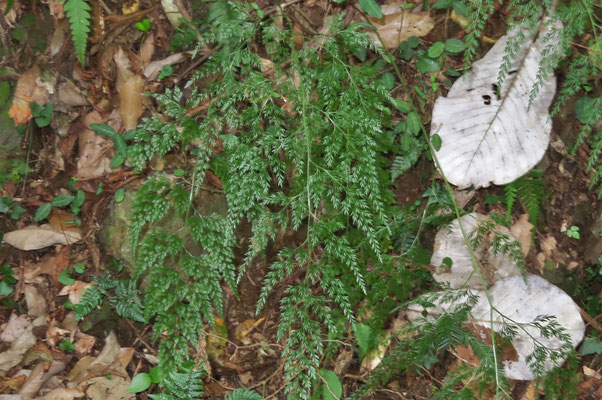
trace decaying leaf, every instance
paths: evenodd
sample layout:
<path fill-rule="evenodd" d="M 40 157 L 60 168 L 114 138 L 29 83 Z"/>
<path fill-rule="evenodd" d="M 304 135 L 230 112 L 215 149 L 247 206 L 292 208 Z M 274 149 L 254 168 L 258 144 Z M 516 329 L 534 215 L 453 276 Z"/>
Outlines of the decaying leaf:
<path fill-rule="evenodd" d="M 533 225 L 529 221 L 529 215 L 525 213 L 510 227 L 510 231 L 512 235 L 521 245 L 523 256 L 527 256 L 529 252 L 531 246 Z"/>
<path fill-rule="evenodd" d="M 431 263 L 436 269 L 432 276 L 438 281 L 447 283 L 453 288 L 460 288 L 466 284 L 472 289 L 481 289 L 482 285 L 478 275 L 474 272 L 472 260 L 461 231 L 459 221 L 456 219 L 448 226 L 441 229 L 436 236 Z M 476 257 L 485 280 L 489 284 L 506 277 L 520 274 L 520 271 L 513 260 L 506 254 L 494 254 L 491 248 L 491 242 L 486 237 L 474 251 Z M 483 214 L 471 213 L 460 218 L 467 235 L 471 235 L 477 228 L 479 222 L 487 218 Z M 507 235 L 513 240 L 513 238 L 506 227 L 498 227 L 499 233 Z"/>
<path fill-rule="evenodd" d="M 184 57 L 184 53 L 175 53 L 163 59 L 154 61 L 150 63 L 144 67 L 143 72 L 144 76 L 149 80 L 155 80 L 159 75 L 161 71 L 164 66 L 170 66 L 181 62 L 185 59 Z"/>
<path fill-rule="evenodd" d="M 79 157 L 77 163 L 77 175 L 82 178 L 96 178 L 105 175 L 111 171 L 110 164 L 110 157 L 112 157 L 112 142 L 108 139 L 97 134 L 89 128 L 91 123 L 100 123 L 104 122 L 101 116 L 96 111 L 86 115 L 83 122 L 86 128 L 79 132 L 78 136 L 79 150 Z"/>
<path fill-rule="evenodd" d="M 433 109 L 431 135 L 438 134 L 441 139 L 441 147 L 436 153 L 442 172 L 451 183 L 461 188 L 472 186 L 476 188 L 487 187 L 491 184 L 503 185 L 513 181 L 530 170 L 540 161 L 548 146 L 552 122 L 548 113 L 556 88 L 556 79 L 553 75 L 545 77 L 536 99 L 528 109 L 530 94 L 536 79 L 544 47 L 554 45 L 544 41 L 545 31 L 536 36 L 524 31 L 527 40 L 509 66 L 503 85 L 498 88 L 498 74 L 504 61 L 505 48 L 509 40 L 517 32 L 513 31 L 502 37 L 482 59 L 474 63 L 470 71 L 454 83 L 447 96 L 438 98 Z"/>
<path fill-rule="evenodd" d="M 20 76 L 16 86 L 11 107 L 7 113 L 14 121 L 16 125 L 24 124 L 31 119 L 32 113 L 28 103 L 34 101 L 40 105 L 45 105 L 48 97 L 48 86 L 40 79 L 42 75 L 40 68 L 36 64 Z"/>
<path fill-rule="evenodd" d="M 35 317 L 42 316 L 46 315 L 47 308 L 45 299 L 33 285 L 26 285 L 24 288 L 24 293 L 27 306 L 28 314 Z"/>
<path fill-rule="evenodd" d="M 80 232 L 68 231 L 60 231 L 53 228 L 49 225 L 45 224 L 40 226 L 32 225 L 15 231 L 9 232 L 4 235 L 3 241 L 8 244 L 18 249 L 27 251 L 32 250 L 36 250 L 50 246 L 59 244 L 66 245 L 72 244 L 78 242 L 82 237 Z"/>
<path fill-rule="evenodd" d="M 574 348 L 582 341 L 585 330 L 585 325 L 580 315 L 578 307 L 567 294 L 541 277 L 533 275 L 528 275 L 526 281 L 520 276 L 512 276 L 498 281 L 488 290 L 494 307 L 493 323 L 494 331 L 498 332 L 502 330 L 504 323 L 513 323 L 518 324 L 516 337 L 512 341 L 512 345 L 518 356 L 516 361 L 510 359 L 503 362 L 505 376 L 511 379 L 520 380 L 533 380 L 535 376 L 527 362 L 527 358 L 535 349 L 535 340 L 548 349 L 554 350 L 561 348 L 562 342 L 552 335 L 546 338 L 533 324 L 537 317 L 546 316 L 553 316 L 558 324 L 565 329 L 570 338 L 570 343 Z M 482 326 L 487 330 L 491 327 L 490 316 L 491 307 L 483 291 L 476 290 L 472 292 L 480 298 L 472 310 L 468 323 Z M 436 317 L 462 304 L 466 299 L 461 299 L 453 303 L 438 304 L 434 307 L 426 309 L 429 317 Z M 413 305 L 408 309 L 408 317 L 413 320 L 422 317 L 422 313 L 425 309 L 421 306 Z M 547 372 L 554 367 L 554 363 L 548 357 L 544 362 L 544 367 Z M 557 363 L 561 363 L 565 360 L 561 359 Z"/>
<path fill-rule="evenodd" d="M 117 68 L 117 82 L 116 87 L 119 94 L 120 102 L 119 114 L 123 122 L 125 130 L 136 129 L 138 120 L 143 112 L 143 108 L 142 101 L 144 93 L 144 81 L 141 77 L 136 75 L 129 69 L 131 65 L 127 57 L 120 47 L 115 54 L 114 58 Z"/>
<path fill-rule="evenodd" d="M 379 19 L 373 18 L 369 18 L 369 22 L 375 26 L 384 44 L 388 48 L 394 48 L 398 47 L 400 43 L 406 40 L 411 36 L 415 36 L 419 37 L 424 36 L 434 28 L 434 20 L 429 16 L 429 12 L 423 12 L 415 14 L 409 11 L 401 11 L 402 2 L 396 4 L 389 4 L 381 6 L 383 17 Z M 369 31 L 376 43 L 380 43 L 376 34 Z"/>
<path fill-rule="evenodd" d="M 29 317 L 29 324 L 23 329 L 21 334 L 12 341 L 9 349 L 0 353 L 0 374 L 4 374 L 9 370 L 20 363 L 27 351 L 36 344 L 36 339 L 32 332 L 33 328 L 45 324 L 45 320 L 44 317 L 39 317 L 32 321 Z M 11 323 L 20 324 L 21 321 L 16 320 L 11 317 L 6 328 L 12 330 Z M 5 337 L 3 333 L 2 337 Z"/>

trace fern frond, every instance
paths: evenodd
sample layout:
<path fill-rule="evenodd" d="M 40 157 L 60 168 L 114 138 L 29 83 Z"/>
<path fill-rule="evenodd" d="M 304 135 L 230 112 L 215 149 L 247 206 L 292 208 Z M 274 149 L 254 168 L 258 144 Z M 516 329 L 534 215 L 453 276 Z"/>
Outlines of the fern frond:
<path fill-rule="evenodd" d="M 152 394 L 148 396 L 154 400 L 195 400 L 200 398 L 203 393 L 203 384 L 202 377 L 206 374 L 200 366 L 198 370 L 191 369 L 181 373 L 174 370 L 169 370 L 166 378 L 162 381 L 163 393 L 159 394 Z"/>
<path fill-rule="evenodd" d="M 231 392 L 230 392 L 225 396 L 224 400 L 261 400 L 264 398 L 253 390 L 242 389 L 238 389 Z"/>
<path fill-rule="evenodd" d="M 506 195 L 507 211 L 506 221 L 510 222 L 512 208 L 516 198 L 519 198 L 527 210 L 532 224 L 536 227 L 539 220 L 541 205 L 541 201 L 543 197 L 543 172 L 539 170 L 534 169 L 527 174 L 513 182 L 505 186 L 504 190 Z"/>
<path fill-rule="evenodd" d="M 72 38 L 78 58 L 82 66 L 84 66 L 88 35 L 90 28 L 90 6 L 86 0 L 65 0 L 64 9 L 70 24 Z"/>

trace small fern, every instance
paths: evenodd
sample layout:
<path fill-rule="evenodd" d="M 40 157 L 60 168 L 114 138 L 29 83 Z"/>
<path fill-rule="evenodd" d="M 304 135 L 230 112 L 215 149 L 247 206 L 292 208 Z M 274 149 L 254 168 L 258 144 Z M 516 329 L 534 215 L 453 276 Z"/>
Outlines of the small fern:
<path fill-rule="evenodd" d="M 145 322 L 143 305 L 138 295 L 138 291 L 135 281 L 129 280 L 115 280 L 108 278 L 96 277 L 96 283 L 86 290 L 79 303 L 74 306 L 76 320 L 80 320 L 102 305 L 104 298 L 108 298 L 111 305 L 119 316 L 128 319 L 141 323 Z M 114 294 L 109 294 L 110 290 L 114 290 Z"/>
<path fill-rule="evenodd" d="M 197 400 L 203 393 L 203 382 L 201 378 L 205 375 L 204 370 L 191 368 L 189 369 L 183 368 L 185 372 L 178 372 L 171 370 L 167 373 L 167 377 L 162 381 L 163 393 L 149 395 L 150 398 L 154 400 Z M 190 363 L 188 362 L 184 364 L 184 367 Z"/>
<path fill-rule="evenodd" d="M 238 389 L 229 393 L 225 396 L 224 400 L 263 400 L 263 397 L 254 391 L 245 389 Z"/>
<path fill-rule="evenodd" d="M 534 169 L 527 174 L 521 177 L 504 187 L 506 198 L 507 212 L 506 219 L 506 223 L 510 223 L 512 209 L 517 198 L 522 202 L 528 213 L 532 224 L 535 228 L 539 220 L 541 206 L 541 202 L 543 197 L 543 172 L 539 170 Z"/>
<path fill-rule="evenodd" d="M 86 0 L 65 0 L 64 5 L 64 10 L 69 21 L 72 38 L 76 51 L 78 59 L 83 67 L 84 66 L 88 35 L 90 28 L 90 6 Z"/>

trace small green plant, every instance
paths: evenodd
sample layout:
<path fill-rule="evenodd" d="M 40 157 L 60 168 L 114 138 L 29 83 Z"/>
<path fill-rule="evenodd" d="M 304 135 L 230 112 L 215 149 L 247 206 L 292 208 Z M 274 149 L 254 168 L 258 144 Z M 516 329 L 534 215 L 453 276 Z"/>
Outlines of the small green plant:
<path fill-rule="evenodd" d="M 75 345 L 71 342 L 72 341 L 68 338 L 61 342 L 58 346 L 60 350 L 70 353 L 74 351 L 75 349 Z"/>
<path fill-rule="evenodd" d="M 138 322 L 146 322 L 144 315 L 144 307 L 138 293 L 138 289 L 134 280 L 121 280 L 108 278 L 96 277 L 93 285 L 86 290 L 79 303 L 74 306 L 76 320 L 80 320 L 102 305 L 106 297 L 118 316 Z"/>
<path fill-rule="evenodd" d="M 579 233 L 580 228 L 577 226 L 573 225 L 564 233 L 570 238 L 571 238 L 579 240 L 580 238 L 580 231 Z"/>
<path fill-rule="evenodd" d="M 146 18 L 141 21 L 137 22 L 136 21 L 135 28 L 142 32 L 149 32 L 151 29 L 151 23 L 149 19 Z"/>
<path fill-rule="evenodd" d="M 14 285 L 18 282 L 14 277 L 14 273 L 12 269 L 9 264 L 3 264 L 0 268 L 0 273 L 1 277 L 0 282 L 0 297 L 5 297 L 11 294 L 14 289 Z"/>
<path fill-rule="evenodd" d="M 41 128 L 50 125 L 52 119 L 52 115 L 54 110 L 52 104 L 46 104 L 45 106 L 41 106 L 34 102 L 30 102 L 29 104 L 32 111 L 32 115 L 37 126 Z"/>
<path fill-rule="evenodd" d="M 88 35 L 90 30 L 90 21 L 91 17 L 90 12 L 90 6 L 86 0 L 64 0 L 64 10 L 69 21 L 72 38 L 76 51 L 77 57 L 83 67 L 85 64 L 85 59 Z"/>
<path fill-rule="evenodd" d="M 81 189 L 76 190 L 74 195 L 59 195 L 55 197 L 49 202 L 43 204 L 37 208 L 33 219 L 36 223 L 48 218 L 53 209 L 53 207 L 60 208 L 71 206 L 71 210 L 74 216 L 73 224 L 81 225 L 81 221 L 79 218 L 80 207 L 84 204 L 85 198 L 85 194 Z"/>
<path fill-rule="evenodd" d="M 0 214 L 9 214 L 12 220 L 18 220 L 22 214 L 26 212 L 26 210 L 18 204 L 14 202 L 11 197 L 0 197 Z"/>
<path fill-rule="evenodd" d="M 126 132 L 122 135 L 116 132 L 113 128 L 106 124 L 98 124 L 97 123 L 89 125 L 93 131 L 102 136 L 112 140 L 113 142 L 116 154 L 115 154 L 110 161 L 110 168 L 115 169 L 124 164 L 128 156 L 128 149 L 127 140 L 132 139 L 135 133 L 131 131 Z"/>

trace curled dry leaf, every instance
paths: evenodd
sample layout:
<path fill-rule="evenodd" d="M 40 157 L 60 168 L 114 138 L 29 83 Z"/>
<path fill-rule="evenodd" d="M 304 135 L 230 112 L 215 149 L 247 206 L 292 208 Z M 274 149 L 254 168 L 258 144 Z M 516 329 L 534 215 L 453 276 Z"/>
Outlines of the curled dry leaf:
<path fill-rule="evenodd" d="M 65 286 L 62 288 L 58 295 L 61 296 L 69 295 L 69 301 L 73 304 L 77 304 L 80 302 L 83 295 L 87 289 L 91 287 L 92 284 L 81 281 L 75 281 L 75 283 L 71 285 Z"/>
<path fill-rule="evenodd" d="M 534 352 L 535 340 L 547 349 L 557 350 L 564 344 L 554 336 L 545 337 L 538 328 L 533 326 L 533 321 L 540 316 L 553 316 L 558 324 L 564 329 L 570 338 L 570 345 L 575 347 L 582 341 L 585 330 L 585 326 L 579 312 L 579 308 L 565 292 L 538 276 L 528 274 L 526 281 L 520 276 L 512 276 L 498 281 L 488 290 L 494 307 L 493 326 L 495 332 L 502 331 L 504 324 L 513 323 L 517 324 L 517 333 L 511 344 L 519 357 L 510 357 L 502 363 L 504 367 L 504 373 L 507 378 L 518 380 L 533 380 L 535 376 L 527 362 L 527 357 Z M 479 289 L 472 292 L 478 296 L 478 301 L 471 311 L 471 315 L 467 322 L 485 327 L 478 332 L 487 330 L 491 327 L 490 318 L 491 307 L 484 292 Z M 466 299 L 460 299 L 452 303 L 438 304 L 434 307 L 427 308 L 428 319 L 437 317 L 464 304 Z M 425 309 L 421 306 L 413 305 L 408 310 L 408 316 L 412 321 L 422 317 L 422 313 Z M 544 362 L 544 368 L 547 372 L 555 366 L 549 356 Z M 557 363 L 562 363 L 565 359 L 559 359 Z"/>
<path fill-rule="evenodd" d="M 157 60 L 149 63 L 143 70 L 144 76 L 149 80 L 155 80 L 159 75 L 161 71 L 164 66 L 170 66 L 181 62 L 185 59 L 184 57 L 184 53 L 175 53 L 161 60 Z"/>
<path fill-rule="evenodd" d="M 84 121 L 86 128 L 81 131 L 78 135 L 79 151 L 79 156 L 77 164 L 77 176 L 81 178 L 96 178 L 105 175 L 111 171 L 110 164 L 110 158 L 113 144 L 110 140 L 98 135 L 89 128 L 90 123 L 101 123 L 104 121 L 96 111 L 85 116 Z"/>
<path fill-rule="evenodd" d="M 124 128 L 127 130 L 136 129 L 138 120 L 143 113 L 143 105 L 142 105 L 144 86 L 144 81 L 141 77 L 134 74 L 130 69 L 131 63 L 120 47 L 115 54 L 114 58 L 117 68 L 117 82 L 116 87 L 119 94 L 120 103 L 119 114 L 123 122 Z"/>
<path fill-rule="evenodd" d="M 3 241 L 8 244 L 18 249 L 27 251 L 31 250 L 35 250 L 59 244 L 66 245 L 72 244 L 81 240 L 82 236 L 80 232 L 55 230 L 49 225 L 37 226 L 33 225 L 15 231 L 9 232 L 4 235 Z"/>
<path fill-rule="evenodd" d="M 448 226 L 441 229 L 436 236 L 431 263 L 436 269 L 432 276 L 438 281 L 447 283 L 453 288 L 460 288 L 466 284 L 471 288 L 478 289 L 482 288 L 481 282 L 478 275 L 473 270 L 473 265 L 470 254 L 461 231 L 458 218 Z M 488 238 L 484 238 L 474 252 L 484 277 L 489 284 L 506 277 L 521 274 L 515 262 L 506 254 L 493 254 Z M 468 236 L 477 229 L 478 221 L 487 219 L 484 215 L 472 213 L 459 218 Z M 499 233 L 507 235 L 513 239 L 507 228 L 498 227 Z M 451 266 L 448 264 L 451 259 Z"/>
<path fill-rule="evenodd" d="M 420 37 L 425 35 L 433 29 L 434 23 L 428 12 L 423 12 L 415 14 L 409 11 L 401 11 L 402 3 L 381 5 L 383 17 L 379 19 L 368 17 L 369 22 L 374 25 L 386 48 L 397 48 L 400 43 L 412 36 Z M 380 43 L 376 34 L 369 31 L 376 43 Z"/>
<path fill-rule="evenodd" d="M 540 73 L 539 69 L 544 51 L 548 52 L 557 45 L 547 39 L 546 31 L 542 31 L 537 35 L 524 31 L 525 42 L 509 65 L 507 76 L 499 88 L 499 67 L 504 64 L 505 50 L 512 37 L 519 33 L 513 30 L 499 40 L 483 58 L 477 61 L 465 75 L 454 82 L 446 97 L 441 96 L 436 101 L 432 115 L 431 135 L 438 134 L 442 144 L 436 152 L 440 167 L 449 182 L 461 188 L 471 187 L 487 187 L 491 184 L 503 185 L 513 181 L 530 170 L 541 160 L 548 146 L 552 124 L 548 109 L 553 99 L 557 81 L 553 75 L 544 77 L 537 96 L 531 104 L 531 92 Z"/>

